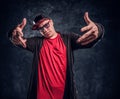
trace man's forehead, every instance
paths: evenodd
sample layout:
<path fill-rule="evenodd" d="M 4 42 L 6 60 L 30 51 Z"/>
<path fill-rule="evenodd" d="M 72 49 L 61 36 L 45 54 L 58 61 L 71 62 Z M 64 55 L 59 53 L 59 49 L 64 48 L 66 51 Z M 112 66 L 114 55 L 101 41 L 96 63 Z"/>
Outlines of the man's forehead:
<path fill-rule="evenodd" d="M 42 25 L 46 23 L 46 21 L 47 23 L 49 19 L 47 18 L 45 18 L 39 21 L 38 22 L 39 25 Z"/>

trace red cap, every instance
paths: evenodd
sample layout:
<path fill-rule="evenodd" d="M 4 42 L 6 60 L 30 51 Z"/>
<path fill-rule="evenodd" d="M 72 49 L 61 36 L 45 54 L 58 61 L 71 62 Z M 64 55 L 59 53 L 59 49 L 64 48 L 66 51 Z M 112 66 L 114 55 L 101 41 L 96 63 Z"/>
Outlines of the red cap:
<path fill-rule="evenodd" d="M 34 30 L 38 29 L 40 23 L 44 21 L 46 19 L 47 19 L 49 18 L 43 15 L 44 14 L 40 14 L 36 16 L 33 22 L 32 30 Z"/>

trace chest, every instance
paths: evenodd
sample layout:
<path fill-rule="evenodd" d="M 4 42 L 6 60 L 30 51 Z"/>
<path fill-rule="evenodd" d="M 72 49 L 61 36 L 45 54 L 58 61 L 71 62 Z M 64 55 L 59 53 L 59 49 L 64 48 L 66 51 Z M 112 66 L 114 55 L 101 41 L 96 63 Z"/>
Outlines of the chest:
<path fill-rule="evenodd" d="M 41 50 L 41 53 L 44 53 L 45 50 L 45 52 L 51 54 L 49 53 L 55 54 L 53 53 L 61 54 L 65 54 L 66 52 L 66 47 L 62 39 L 63 38 L 58 37 L 54 39 L 44 39 L 43 42 Z"/>

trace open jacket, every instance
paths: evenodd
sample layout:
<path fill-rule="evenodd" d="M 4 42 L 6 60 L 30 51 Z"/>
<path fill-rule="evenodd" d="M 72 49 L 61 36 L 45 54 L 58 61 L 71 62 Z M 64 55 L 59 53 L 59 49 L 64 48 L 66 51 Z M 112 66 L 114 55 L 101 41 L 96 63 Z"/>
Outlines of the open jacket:
<path fill-rule="evenodd" d="M 77 99 L 77 92 L 75 84 L 73 69 L 73 65 L 74 61 L 73 56 L 73 51 L 77 49 L 88 48 L 89 48 L 96 44 L 96 42 L 98 42 L 101 38 L 104 32 L 103 26 L 99 24 L 95 24 L 98 26 L 99 32 L 99 37 L 95 40 L 89 44 L 85 45 L 84 46 L 76 42 L 76 40 L 81 36 L 79 35 L 74 33 L 60 34 L 63 40 L 67 50 L 67 66 L 66 77 L 65 88 L 64 95 L 64 99 Z M 39 52 L 42 46 L 42 42 L 44 38 L 45 37 L 34 37 L 30 38 L 27 38 L 27 43 L 26 41 L 27 47 L 26 49 L 32 52 L 33 54 L 33 59 L 32 68 L 29 84 L 27 99 L 37 99 L 37 80 L 38 72 L 37 73 L 38 66 L 38 62 L 40 57 L 39 56 Z"/>

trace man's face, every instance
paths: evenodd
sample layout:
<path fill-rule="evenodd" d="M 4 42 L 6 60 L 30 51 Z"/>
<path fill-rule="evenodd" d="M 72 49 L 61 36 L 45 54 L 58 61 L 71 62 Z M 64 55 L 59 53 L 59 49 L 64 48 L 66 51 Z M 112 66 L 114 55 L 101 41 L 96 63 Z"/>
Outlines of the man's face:
<path fill-rule="evenodd" d="M 50 19 L 44 19 L 38 24 L 38 26 L 39 24 L 38 29 L 43 36 L 47 38 L 52 38 L 55 34 L 55 30 L 53 25 L 53 21 Z"/>

